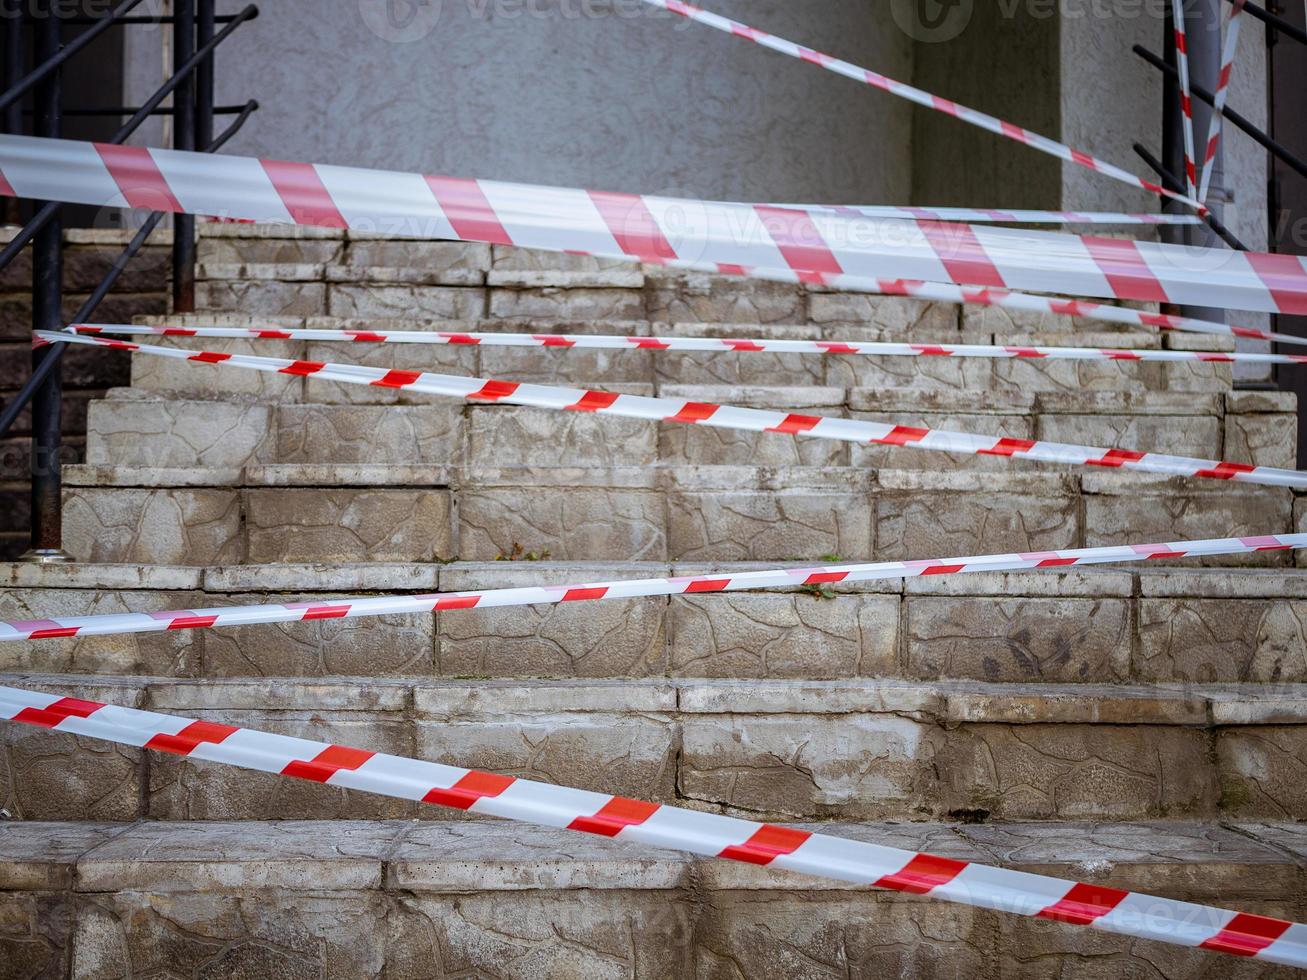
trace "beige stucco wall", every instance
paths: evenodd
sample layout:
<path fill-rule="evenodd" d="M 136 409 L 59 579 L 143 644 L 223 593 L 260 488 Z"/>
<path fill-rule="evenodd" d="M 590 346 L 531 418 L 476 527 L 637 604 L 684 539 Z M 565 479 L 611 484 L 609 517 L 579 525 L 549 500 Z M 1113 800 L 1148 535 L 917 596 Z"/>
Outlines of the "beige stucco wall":
<path fill-rule="evenodd" d="M 259 19 L 240 29 L 220 55 L 220 99 L 231 103 L 257 96 L 263 106 L 228 150 L 232 152 L 513 180 L 754 200 L 906 201 L 910 194 L 911 107 L 907 103 L 631 0 L 394 0 L 393 10 L 417 16 L 407 28 L 386 18 L 387 0 L 275 0 L 263 3 Z M 895 25 L 887 4 L 822 0 L 719 0 L 713 8 L 902 78 L 911 76 L 912 39 Z M 127 61 L 138 93 L 161 72 L 161 38 L 157 32 L 133 31 Z"/>

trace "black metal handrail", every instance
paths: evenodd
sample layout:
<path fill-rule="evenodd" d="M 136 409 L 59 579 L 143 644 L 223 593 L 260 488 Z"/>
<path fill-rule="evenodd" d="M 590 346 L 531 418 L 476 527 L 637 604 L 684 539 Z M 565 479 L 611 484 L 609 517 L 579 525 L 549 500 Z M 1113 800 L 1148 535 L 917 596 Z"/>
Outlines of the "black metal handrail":
<path fill-rule="evenodd" d="M 126 17 L 141 0 L 125 0 L 66 45 L 60 45 L 63 25 L 84 20 L 59 16 L 58 0 L 43 0 L 40 10 L 5 26 L 6 90 L 0 96 L 5 131 L 21 133 L 22 97 L 34 91 L 32 118 L 36 135 L 58 138 L 62 116 L 61 67 L 110 27 L 138 23 L 172 23 L 174 60 L 172 75 L 140 106 L 66 110 L 72 116 L 128 116 L 107 143 L 121 144 L 153 115 L 172 115 L 175 149 L 214 151 L 241 128 L 259 104 L 252 100 L 241 106 L 214 106 L 214 51 L 242 24 L 259 16 L 253 3 L 233 15 L 215 15 L 215 0 L 176 0 L 171 17 Z M 59 344 L 33 351 L 33 372 L 0 413 L 0 437 L 9 431 L 22 411 L 32 405 L 32 477 L 31 548 L 26 557 L 38 560 L 68 560 L 61 548 L 61 478 L 60 471 L 62 382 L 60 364 L 67 345 Z M 1 269 L 33 241 L 33 325 L 36 330 L 62 327 L 62 203 L 45 201 L 0 252 Z M 172 308 L 180 313 L 194 310 L 195 252 L 194 215 L 175 215 L 172 254 Z M 74 315 L 74 322 L 89 318 L 164 217 L 162 212 L 152 212 Z M 21 78 L 22 25 L 35 23 L 35 57 L 40 64 Z M 238 116 L 216 140 L 213 136 L 214 115 L 234 113 Z M 172 106 L 161 105 L 171 96 Z"/>
<path fill-rule="evenodd" d="M 1242 8 L 1245 12 L 1288 37 L 1302 44 L 1307 45 L 1307 33 L 1293 24 L 1251 3 L 1244 3 Z M 1234 4 L 1237 0 L 1228 0 L 1226 1 Z"/>
<path fill-rule="evenodd" d="M 104 277 L 73 316 L 71 323 L 79 323 L 87 320 L 106 296 L 129 262 L 137 253 L 166 214 L 156 210 L 149 215 L 133 238 L 120 254 Z M 58 349 L 44 359 L 13 398 L 0 410 L 0 439 L 7 433 L 41 384 L 62 357 L 68 345 L 58 345 Z M 257 100 L 249 100 L 238 116 L 203 152 L 215 152 L 233 136 L 258 107 Z"/>
<path fill-rule="evenodd" d="M 139 127 L 206 57 L 242 23 L 257 16 L 258 10 L 257 6 L 250 4 L 232 18 L 231 22 L 177 69 L 132 116 L 105 142 L 113 144 L 121 143 Z M 0 252 L 0 269 L 6 267 L 26 245 L 31 239 L 58 211 L 61 205 L 57 202 L 46 202 Z"/>
<path fill-rule="evenodd" d="M 1164 186 L 1169 190 L 1184 193 L 1184 188 L 1180 178 L 1167 169 L 1149 150 L 1140 143 L 1136 142 L 1132 144 L 1134 151 L 1161 179 Z M 1208 209 L 1202 216 L 1203 221 L 1234 250 L 1243 251 L 1248 250 L 1234 234 L 1218 219 Z"/>
<path fill-rule="evenodd" d="M 1307 178 L 1307 164 L 1295 157 L 1288 149 L 1256 127 L 1245 117 L 1227 105 L 1221 110 L 1221 115 L 1232 123 L 1280 160 L 1303 176 Z M 1149 64 L 1163 72 L 1166 77 L 1178 80 L 1179 76 L 1178 69 L 1141 45 L 1134 45 L 1132 51 Z M 1191 94 L 1210 106 L 1215 106 L 1215 97 L 1209 90 L 1190 81 Z"/>
<path fill-rule="evenodd" d="M 20 98 L 82 50 L 99 35 L 117 23 L 132 9 L 139 5 L 143 0 L 124 0 L 112 11 L 103 17 L 94 19 L 93 26 L 63 47 L 53 58 L 48 59 L 0 95 L 0 109 L 5 108 Z M 52 10 L 47 16 L 55 16 Z"/>

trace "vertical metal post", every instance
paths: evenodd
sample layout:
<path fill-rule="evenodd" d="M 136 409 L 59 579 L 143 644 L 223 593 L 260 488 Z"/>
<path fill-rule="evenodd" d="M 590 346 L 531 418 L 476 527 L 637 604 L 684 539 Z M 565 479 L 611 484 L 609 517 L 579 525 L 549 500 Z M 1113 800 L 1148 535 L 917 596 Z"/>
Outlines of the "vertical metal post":
<path fill-rule="evenodd" d="M 23 75 L 24 63 L 24 16 L 21 4 L 15 0 L 3 0 L 3 22 L 0 27 L 3 32 L 3 76 L 0 80 L 0 90 L 7 90 L 17 84 Z M 3 132 L 14 134 L 22 133 L 22 99 L 4 109 Z M 0 221 L 7 223 L 20 223 L 19 201 L 14 198 L 5 198 L 3 204 L 3 210 L 0 214 Z"/>
<path fill-rule="evenodd" d="M 206 150 L 214 139 L 215 71 L 214 61 L 216 53 L 212 52 L 199 65 L 196 75 L 195 97 L 196 103 L 195 132 L 195 149 Z M 211 41 L 215 31 L 215 0 L 197 0 L 196 25 L 196 45 L 197 49 Z"/>
<path fill-rule="evenodd" d="M 193 215 L 176 214 L 173 221 L 172 294 L 174 312 L 193 312 L 195 308 L 195 225 Z M 195 74 L 190 74 L 178 85 L 173 94 L 173 148 L 194 151 L 196 132 L 195 96 L 196 92 Z M 195 0 L 174 0 L 173 44 L 175 72 L 191 57 L 195 50 Z"/>
<path fill-rule="evenodd" d="M 32 401 L 31 490 L 31 549 L 21 557 L 26 561 L 51 562 L 71 560 L 61 547 L 61 466 L 62 366 L 57 364 L 34 394 Z M 62 216 L 59 211 L 33 239 L 32 309 L 34 329 L 57 330 L 62 328 Z M 37 136 L 60 137 L 61 71 L 55 70 L 39 84 L 34 93 L 34 131 Z M 35 64 L 41 64 L 58 54 L 61 44 L 60 0 L 40 0 L 33 6 L 35 37 Z M 32 351 L 33 371 L 55 350 L 48 346 Z"/>

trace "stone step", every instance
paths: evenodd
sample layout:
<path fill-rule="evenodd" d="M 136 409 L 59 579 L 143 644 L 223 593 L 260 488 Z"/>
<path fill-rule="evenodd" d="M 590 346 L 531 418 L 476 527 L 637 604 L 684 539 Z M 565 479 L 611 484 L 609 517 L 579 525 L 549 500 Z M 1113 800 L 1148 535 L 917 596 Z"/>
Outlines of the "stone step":
<path fill-rule="evenodd" d="M 512 460 L 519 465 L 545 466 L 754 465 L 860 466 L 939 470 L 1011 470 L 1010 461 L 993 457 L 917 452 L 768 433 L 754 433 L 434 398 L 401 405 L 284 403 L 168 398 L 135 389 L 117 389 L 90 407 L 87 462 L 97 465 L 183 467 L 237 467 L 265 463 L 443 463 L 458 465 Z M 1031 394 L 937 390 L 622 384 L 623 391 L 695 401 L 872 420 L 888 423 L 1183 455 L 1289 468 L 1295 464 L 1296 416 L 1291 393 L 1245 391 L 1203 395 L 1174 392 L 1054 392 Z"/>
<path fill-rule="evenodd" d="M 926 819 L 946 816 L 1001 819 L 1306 818 L 1307 685 L 1080 685 L 878 680 L 831 681 L 659 680 L 511 681 L 353 678 L 201 679 L 4 674 L 2 683 L 514 775 L 639 798 L 767 819 Z M 2 805 L 16 819 L 333 819 L 383 817 L 458 818 L 458 814 L 333 787 L 153 754 L 29 726 L 0 728 Z"/>
<path fill-rule="evenodd" d="M 0 839 L 0 903 L 8 927 L 0 944 L 16 976 L 128 976 L 156 963 L 184 976 L 419 978 L 451 973 L 522 980 L 543 976 L 659 978 L 673 976 L 732 977 L 909 976 L 922 978 L 1076 976 L 1091 962 L 1110 963 L 1112 975 L 1288 977 L 1289 969 L 1054 923 L 828 882 L 787 872 L 682 854 L 560 830 L 505 824 L 355 820 L 351 821 L 59 823 L 10 824 Z M 1146 823 L 824 824 L 814 829 L 898 847 L 1301 921 L 1306 849 L 1299 826 L 1280 822 L 1222 824 L 1171 821 Z"/>
<path fill-rule="evenodd" d="M 511 380 L 604 387 L 624 383 L 910 388 L 1009 392 L 1019 395 L 1037 392 L 1126 391 L 1227 392 L 1232 386 L 1230 364 L 925 357 L 887 357 L 726 352 L 717 354 L 637 350 L 599 351 L 578 349 L 403 345 L 198 338 L 181 340 L 179 346 L 501 378 Z M 542 314 L 518 321 L 478 318 L 477 314 L 439 319 L 419 308 L 400 308 L 369 317 L 356 315 L 322 316 L 251 315 L 247 306 L 238 311 L 136 318 L 142 322 L 177 326 L 198 325 L 308 327 L 330 329 L 425 329 L 454 332 L 581 333 L 829 340 L 998 343 L 1013 345 L 1067 345 L 1145 349 L 1232 350 L 1227 339 L 1198 334 L 1163 335 L 1157 332 L 1106 332 L 1097 324 L 1072 333 L 1044 329 L 1049 325 L 1021 323 L 962 330 L 955 326 L 904 327 L 869 324 L 796 324 L 660 322 L 643 318 Z M 341 391 L 352 386 L 294 376 L 262 377 L 232 368 L 211 368 L 141 356 L 132 361 L 132 385 L 159 391 L 211 392 L 229 397 L 236 393 L 276 400 L 385 402 L 412 397 L 385 391 Z M 918 301 L 889 298 L 886 302 L 911 303 Z"/>
<path fill-rule="evenodd" d="M 219 678 L 276 676 L 331 677 L 647 678 L 844 679 L 872 677 L 1053 684 L 1148 683 L 1307 683 L 1303 620 L 1307 619 L 1307 572 L 1285 569 L 1186 569 L 1144 566 L 917 578 L 808 590 L 769 590 L 434 613 L 4 644 L 0 649 L 3 670 Z M 129 565 L 3 566 L 0 618 L 25 620 L 131 611 L 143 612 L 314 599 L 339 594 L 454 591 L 658 577 L 674 572 L 668 563 L 515 562 L 396 565 L 133 566 Z M 719 563 L 710 568 L 728 573 L 754 566 Z"/>
<path fill-rule="evenodd" d="M 1018 461 L 1006 472 L 943 472 L 832 467 L 761 468 L 740 466 L 567 468 L 284 464 L 222 469 L 73 466 L 65 467 L 64 546 L 81 561 L 173 564 L 489 560 L 519 552 L 548 553 L 557 560 L 812 561 L 831 553 L 849 560 L 925 558 L 1288 532 L 1295 524 L 1295 497 L 1289 489 L 1197 479 L 1164 479 L 1120 471 L 1038 472 L 1037 465 Z M 1204 560 L 1211 564 L 1291 564 L 1286 552 Z"/>

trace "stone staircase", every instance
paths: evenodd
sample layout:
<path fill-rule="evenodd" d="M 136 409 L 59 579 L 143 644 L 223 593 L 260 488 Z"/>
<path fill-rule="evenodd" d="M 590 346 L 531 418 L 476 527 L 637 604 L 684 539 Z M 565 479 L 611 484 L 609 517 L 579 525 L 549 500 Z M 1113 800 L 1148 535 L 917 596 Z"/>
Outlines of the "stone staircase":
<path fill-rule="evenodd" d="M 10 683 L 757 818 L 816 825 L 848 836 L 1302 920 L 1307 908 L 1307 576 L 1282 552 L 1235 561 L 914 579 L 792 592 L 765 591 L 9 644 L 0 653 Z M 1288 490 L 1173 480 L 488 405 L 139 357 L 130 384 L 89 405 L 86 464 L 66 469 L 65 543 L 80 564 L 2 566 L 4 618 L 199 607 L 357 592 L 453 590 L 736 569 L 797 560 L 923 557 L 1300 530 L 1304 504 Z M 0 976 L 596 976 L 799 977 L 1272 976 L 1276 968 L 1067 927 L 493 821 L 361 794 L 6 725 L 0 762 Z M 1067 320 L 661 272 L 506 249 L 238 225 L 204 227 L 199 315 L 158 322 L 533 331 L 1068 343 L 1213 348 L 1212 338 L 1099 329 Z M 1292 466 L 1296 413 L 1291 395 L 1232 389 L 1228 366 L 586 351 L 203 340 L 186 345 L 538 381 Z"/>

